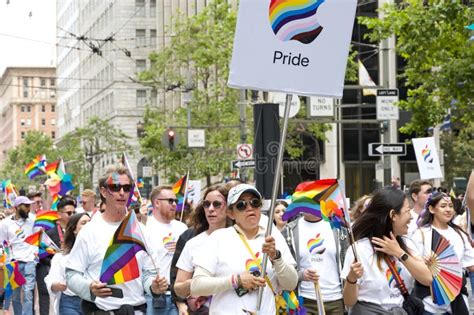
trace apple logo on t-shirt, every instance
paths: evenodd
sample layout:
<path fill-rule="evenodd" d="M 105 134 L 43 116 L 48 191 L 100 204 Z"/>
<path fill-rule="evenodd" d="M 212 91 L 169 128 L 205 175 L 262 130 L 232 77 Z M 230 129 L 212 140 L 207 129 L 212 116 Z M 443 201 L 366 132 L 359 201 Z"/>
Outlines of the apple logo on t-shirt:
<path fill-rule="evenodd" d="M 396 286 L 396 282 L 394 277 L 389 267 L 386 271 L 386 276 L 388 283 L 389 287 L 395 287 Z M 400 275 L 401 269 L 401 267 L 397 267 L 397 271 Z M 393 286 L 392 285 L 393 283 Z"/>
<path fill-rule="evenodd" d="M 324 240 L 320 235 L 320 233 L 317 233 L 315 237 L 308 240 L 307 245 L 307 247 L 310 253 L 314 255 L 319 254 L 323 254 L 326 249 L 324 245 Z"/>
<path fill-rule="evenodd" d="M 248 271 L 255 276 L 259 276 L 260 274 L 261 263 L 262 263 L 261 259 L 257 258 L 259 257 L 259 253 L 258 251 L 255 255 L 255 259 L 247 259 L 245 265 L 246 270 Z"/>

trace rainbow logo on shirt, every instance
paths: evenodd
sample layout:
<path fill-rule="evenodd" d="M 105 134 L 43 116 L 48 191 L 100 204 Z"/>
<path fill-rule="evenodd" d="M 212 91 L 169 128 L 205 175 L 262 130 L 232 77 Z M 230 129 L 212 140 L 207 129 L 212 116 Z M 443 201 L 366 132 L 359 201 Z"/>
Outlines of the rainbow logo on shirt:
<path fill-rule="evenodd" d="M 15 234 L 18 239 L 20 239 L 24 238 L 25 234 L 24 236 L 24 232 L 22 228 L 19 228 L 19 229 L 15 231 Z"/>
<path fill-rule="evenodd" d="M 168 248 L 174 243 L 175 239 L 172 235 L 172 233 L 169 233 L 169 235 L 163 238 L 163 245 L 166 249 L 170 249 Z"/>
<path fill-rule="evenodd" d="M 309 239 L 307 243 L 307 247 L 310 253 L 313 254 L 323 254 L 326 248 L 325 249 L 324 243 L 324 239 L 321 237 L 319 232 L 314 238 Z"/>
<path fill-rule="evenodd" d="M 258 272 L 260 272 L 260 270 L 262 262 L 261 258 L 258 258 L 259 256 L 259 252 L 257 252 L 255 256 L 256 258 L 257 259 L 247 259 L 245 265 L 245 269 L 251 273 Z"/>
<path fill-rule="evenodd" d="M 433 163 L 433 157 L 431 153 L 431 151 L 428 147 L 428 145 L 427 143 L 424 149 L 422 149 L 422 154 L 423 160 L 427 163 Z"/>
<path fill-rule="evenodd" d="M 396 282 L 392 273 L 389 267 L 386 271 L 386 277 L 390 288 L 391 286 L 392 288 L 392 283 L 395 283 L 394 287 L 396 284 Z M 397 271 L 400 275 L 401 271 L 401 267 L 397 267 Z"/>
<path fill-rule="evenodd" d="M 315 40 L 324 28 L 319 23 L 317 19 L 317 11 L 319 7 L 326 0 L 271 0 L 269 8 L 269 20 L 273 31 L 277 38 L 284 42 L 292 40 L 298 41 L 304 44 L 308 44 Z"/>

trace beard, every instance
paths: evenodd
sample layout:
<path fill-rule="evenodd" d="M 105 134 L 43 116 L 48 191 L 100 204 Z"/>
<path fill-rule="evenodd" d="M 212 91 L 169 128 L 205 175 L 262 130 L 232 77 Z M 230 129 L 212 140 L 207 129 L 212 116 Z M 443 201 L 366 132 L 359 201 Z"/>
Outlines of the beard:
<path fill-rule="evenodd" d="M 20 208 L 18 212 L 18 215 L 21 217 L 19 218 L 26 219 L 29 217 L 29 211 L 24 209 Z"/>

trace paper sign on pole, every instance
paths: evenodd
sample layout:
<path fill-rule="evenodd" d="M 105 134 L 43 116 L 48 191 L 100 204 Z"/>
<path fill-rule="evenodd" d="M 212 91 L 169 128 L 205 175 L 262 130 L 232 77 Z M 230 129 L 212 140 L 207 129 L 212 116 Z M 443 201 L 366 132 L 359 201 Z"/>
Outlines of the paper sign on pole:
<path fill-rule="evenodd" d="M 289 0 L 285 1 L 271 0 L 240 0 L 230 73 L 228 83 L 231 87 L 283 92 L 289 94 L 323 96 L 341 98 L 342 94 L 349 47 L 353 27 L 357 0 Z"/>
<path fill-rule="evenodd" d="M 442 178 L 442 174 L 438 154 L 437 149 L 436 149 L 434 137 L 429 137 L 425 138 L 416 138 L 412 139 L 413 144 L 419 171 L 420 175 L 420 179 L 427 179 Z"/>

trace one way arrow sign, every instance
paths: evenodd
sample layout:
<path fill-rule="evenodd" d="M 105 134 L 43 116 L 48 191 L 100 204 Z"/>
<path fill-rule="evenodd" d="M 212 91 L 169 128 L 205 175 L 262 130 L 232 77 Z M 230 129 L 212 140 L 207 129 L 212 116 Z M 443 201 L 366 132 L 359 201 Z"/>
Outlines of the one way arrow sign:
<path fill-rule="evenodd" d="M 255 160 L 253 159 L 249 160 L 233 160 L 231 164 L 232 169 L 250 168 L 256 167 L 255 166 Z"/>
<path fill-rule="evenodd" d="M 395 155 L 400 156 L 405 156 L 407 152 L 406 151 L 406 144 L 404 143 L 385 144 L 379 143 L 369 143 L 369 151 L 368 149 L 369 156 Z"/>

